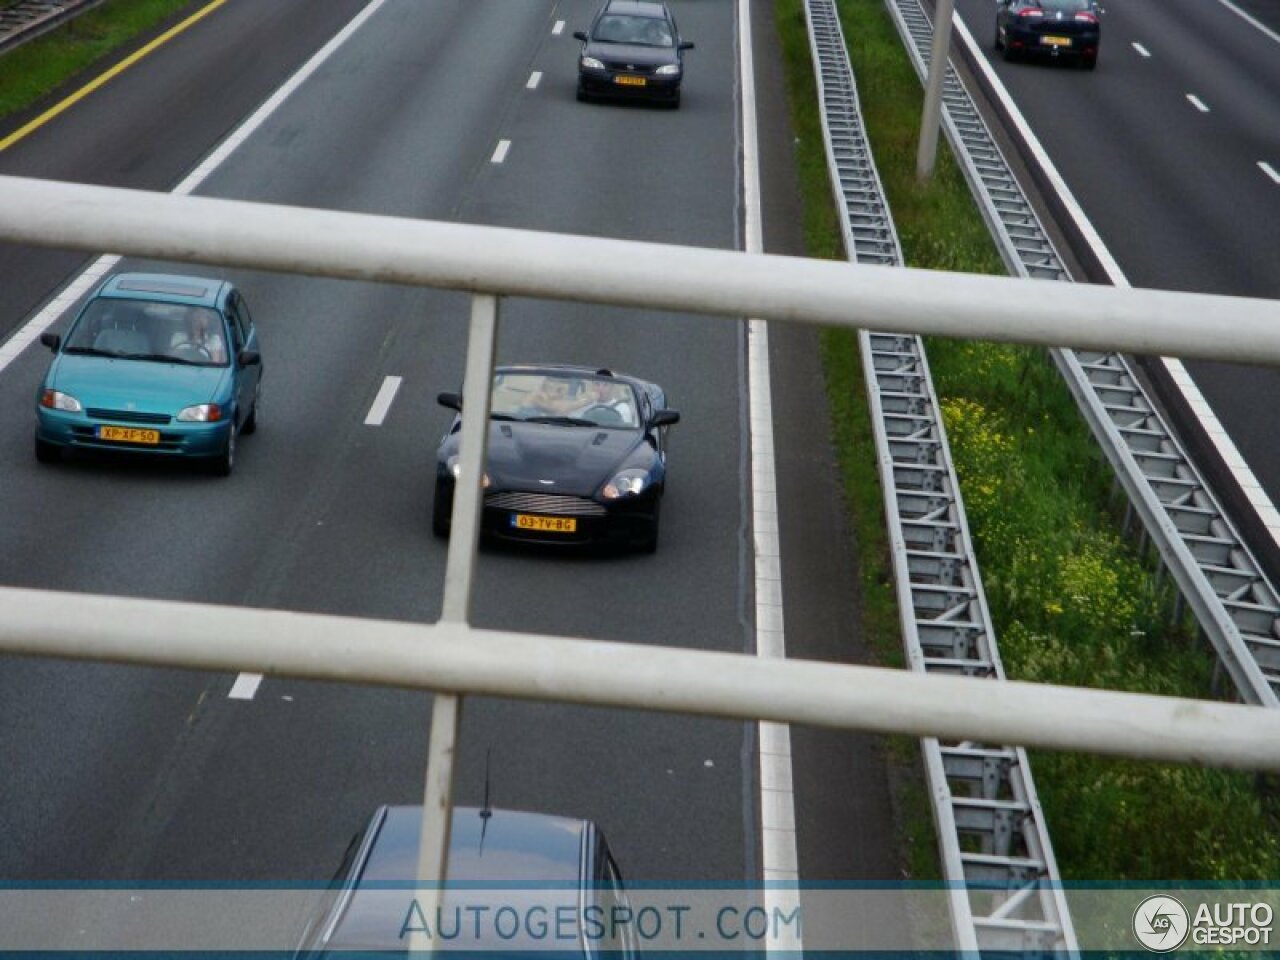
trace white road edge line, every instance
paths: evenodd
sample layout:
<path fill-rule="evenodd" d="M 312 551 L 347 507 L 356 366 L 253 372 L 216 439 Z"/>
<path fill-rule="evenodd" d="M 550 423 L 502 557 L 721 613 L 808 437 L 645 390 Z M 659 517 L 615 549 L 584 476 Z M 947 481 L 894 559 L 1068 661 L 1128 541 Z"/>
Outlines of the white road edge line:
<path fill-rule="evenodd" d="M 509 150 L 511 146 L 511 140 L 503 139 L 498 142 L 491 158 L 491 163 L 500 164 L 504 162 Z"/>
<path fill-rule="evenodd" d="M 527 89 L 536 89 L 541 81 L 542 73 L 539 71 L 532 72 L 526 85 Z"/>
<path fill-rule="evenodd" d="M 1266 161 L 1258 161 L 1257 166 L 1276 183 L 1280 185 L 1280 173 Z"/>
<path fill-rule="evenodd" d="M 768 659 L 786 657 L 771 391 L 767 323 L 750 317 L 747 344 L 756 638 L 757 656 Z M 790 915 L 799 908 L 799 874 L 789 725 L 762 721 L 758 725 L 763 902 L 769 916 Z M 738 0 L 739 75 L 742 102 L 744 243 L 747 254 L 763 253 L 760 175 L 749 0 Z M 788 925 L 783 936 L 767 943 L 768 952 L 802 952 L 801 932 Z"/>
<path fill-rule="evenodd" d="M 402 377 L 389 375 L 384 380 L 364 420 L 364 425 L 381 426 L 402 383 Z"/>
<path fill-rule="evenodd" d="M 1135 51 L 1145 58 L 1150 58 L 1151 54 L 1143 45 L 1137 42 L 1133 42 L 1132 45 Z"/>
<path fill-rule="evenodd" d="M 1241 18 L 1275 42 L 1280 43 L 1280 35 L 1266 26 L 1254 17 L 1236 5 L 1228 0 L 1218 0 L 1218 2 Z"/>
<path fill-rule="evenodd" d="M 171 192 L 177 195 L 189 195 L 222 164 L 253 132 L 375 13 L 385 4 L 387 0 L 372 0 L 369 4 L 290 78 L 242 124 L 230 134 L 185 178 Z M 96 260 L 68 284 L 0 347 L 0 371 L 4 370 L 17 356 L 65 313 L 119 263 L 120 257 L 106 254 Z"/>
<path fill-rule="evenodd" d="M 1186 94 L 1186 98 L 1199 112 L 1206 113 L 1210 112 L 1210 108 L 1202 101 L 1193 94 Z"/>
<path fill-rule="evenodd" d="M 245 672 L 238 675 L 228 694 L 228 699 L 241 700 L 253 700 L 263 679 L 263 674 Z"/>
<path fill-rule="evenodd" d="M 563 20 L 557 20 L 554 25 L 551 32 L 553 36 L 557 36 L 561 35 L 567 22 Z"/>
<path fill-rule="evenodd" d="M 966 44 L 978 69 L 985 74 L 989 88 L 1002 100 L 1007 114 L 1033 155 L 1033 161 L 1038 164 L 1083 238 L 1090 246 L 1112 283 L 1118 287 L 1127 288 L 1131 285 L 1065 182 L 1061 175 L 991 66 L 962 19 L 957 15 L 952 27 L 960 42 Z M 1163 356 L 1162 361 L 1200 421 L 1203 428 L 1253 508 L 1260 522 L 1275 542 L 1280 546 L 1280 514 L 1221 423 L 1179 359 Z"/>

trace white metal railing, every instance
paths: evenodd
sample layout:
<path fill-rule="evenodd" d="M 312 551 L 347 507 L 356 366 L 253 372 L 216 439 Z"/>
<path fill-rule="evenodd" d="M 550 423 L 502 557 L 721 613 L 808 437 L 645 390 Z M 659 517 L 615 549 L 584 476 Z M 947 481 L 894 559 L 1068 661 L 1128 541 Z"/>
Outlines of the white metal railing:
<path fill-rule="evenodd" d="M 448 817 L 431 815 L 448 808 L 460 695 L 485 694 L 1075 750 L 1280 771 L 1280 713 L 1254 707 L 796 661 L 479 630 L 468 626 L 489 393 L 500 295 L 516 295 L 905 332 L 1280 364 L 1280 301 L 1056 284 L 1029 315 L 1027 281 L 866 266 L 279 206 L 0 177 L 0 240 L 162 259 L 473 291 L 473 309 L 464 390 L 461 476 L 455 500 L 442 621 L 434 626 L 0 588 L 0 650 L 15 653 L 382 684 L 436 691 L 422 834 L 422 880 L 428 889 L 443 876 Z"/>

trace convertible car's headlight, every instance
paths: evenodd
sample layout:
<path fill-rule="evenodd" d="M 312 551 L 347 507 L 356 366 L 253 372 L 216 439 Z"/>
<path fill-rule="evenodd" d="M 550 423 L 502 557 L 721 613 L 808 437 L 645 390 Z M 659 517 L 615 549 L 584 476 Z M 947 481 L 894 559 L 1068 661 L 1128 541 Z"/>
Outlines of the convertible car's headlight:
<path fill-rule="evenodd" d="M 623 497 L 636 495 L 642 492 L 648 484 L 649 479 L 648 472 L 642 469 L 627 469 L 619 472 L 602 490 L 602 495 L 607 499 L 617 499 Z"/>
<path fill-rule="evenodd" d="M 219 405 L 215 403 L 206 403 L 186 407 L 179 412 L 176 419 L 183 422 L 216 422 L 222 419 L 222 411 Z"/>
<path fill-rule="evenodd" d="M 587 56 L 582 56 L 580 60 L 580 65 L 582 68 L 589 69 L 604 70 L 604 65 L 599 59 Z"/>
<path fill-rule="evenodd" d="M 458 455 L 454 454 L 449 457 L 446 463 L 447 468 L 456 481 L 461 476 L 461 466 Z M 486 471 L 482 476 L 482 488 L 487 488 L 492 484 L 489 476 Z"/>
<path fill-rule="evenodd" d="M 681 72 L 681 68 L 679 64 L 668 64 L 658 67 L 655 71 L 655 75 L 677 75 Z"/>
<path fill-rule="evenodd" d="M 74 397 L 52 389 L 45 389 L 42 394 L 40 402 L 41 406 L 66 412 L 79 412 L 83 409 L 81 403 Z"/>

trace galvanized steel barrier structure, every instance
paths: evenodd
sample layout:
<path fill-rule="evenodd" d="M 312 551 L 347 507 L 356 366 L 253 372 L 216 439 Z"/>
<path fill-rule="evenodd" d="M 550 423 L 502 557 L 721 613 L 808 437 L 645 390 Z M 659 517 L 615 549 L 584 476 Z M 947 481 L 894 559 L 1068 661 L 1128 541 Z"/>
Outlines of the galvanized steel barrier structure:
<path fill-rule="evenodd" d="M 962 745 L 954 753 L 983 781 L 1018 762 L 1017 750 L 969 750 L 969 743 L 1014 744 L 1280 771 L 1280 712 L 1239 705 L 1046 686 L 943 675 L 480 630 L 467 625 L 499 296 L 518 295 L 683 311 L 737 320 L 744 316 L 888 331 L 884 336 L 926 333 L 1053 345 L 1063 338 L 1098 349 L 1159 349 L 1185 355 L 1280 364 L 1280 302 L 1073 286 L 1063 289 L 1034 321 L 1006 304 L 1021 302 L 1027 280 L 956 275 L 365 215 L 0 177 L 0 240 L 179 261 L 466 290 L 474 293 L 464 392 L 463 479 L 455 499 L 442 620 L 432 625 L 0 588 L 0 652 L 357 682 L 436 691 L 424 813 L 423 878 L 426 888 L 442 875 L 458 696 L 480 694 L 910 734 Z M 950 580 L 937 593 L 951 611 L 972 613 L 976 583 Z M 954 569 L 949 552 L 914 547 L 911 555 L 939 578 Z M 41 333 L 29 325 L 0 347 L 7 354 L 25 350 Z M 970 638 L 967 618 L 943 616 L 938 621 Z M 1228 336 L 1200 328 L 1205 314 L 1217 315 Z M 931 529 L 930 509 L 911 508 L 921 529 Z M 990 808 L 998 832 L 1010 817 Z M 1008 917 L 998 910 L 988 917 L 992 930 Z"/>
<path fill-rule="evenodd" d="M 859 337 L 889 531 L 903 640 L 910 668 L 922 672 L 1004 679 L 1003 669 L 922 340 L 917 336 L 862 331 Z M 949 885 L 952 926 L 959 950 L 1033 953 L 1054 950 L 1077 954 L 1076 939 L 1026 752 L 1021 747 L 925 738 L 922 749 L 944 876 Z M 857 264 L 903 265 L 903 256 L 862 123 L 856 86 L 834 0 L 806 0 L 807 15 L 830 172 L 848 258 Z"/>
<path fill-rule="evenodd" d="M 1116 352 L 1055 350 L 1052 356 L 1139 517 L 1243 701 L 1270 707 L 1280 707 L 1280 595 L 1268 580 L 1209 485 L 1159 411 L 1125 357 Z M 1011 274 L 1069 282 L 1071 278 L 1040 221 L 954 68 L 948 63 L 942 94 L 944 129 Z M 919 0 L 885 0 L 915 68 L 923 79 L 928 72 L 933 27 Z M 957 35 L 980 57 L 967 30 L 957 22 Z"/>

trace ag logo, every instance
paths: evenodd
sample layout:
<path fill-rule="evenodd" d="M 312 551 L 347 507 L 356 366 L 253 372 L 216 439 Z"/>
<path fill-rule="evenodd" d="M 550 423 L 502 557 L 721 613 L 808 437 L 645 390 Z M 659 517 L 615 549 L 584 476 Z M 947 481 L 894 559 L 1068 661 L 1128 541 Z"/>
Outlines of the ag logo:
<path fill-rule="evenodd" d="M 1184 942 L 1189 930 L 1189 914 L 1183 905 L 1175 898 L 1165 895 L 1155 895 L 1143 900 L 1134 913 L 1132 924 L 1134 934 L 1141 945 L 1152 952 L 1166 952 L 1174 950 Z"/>

